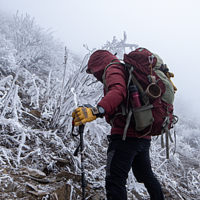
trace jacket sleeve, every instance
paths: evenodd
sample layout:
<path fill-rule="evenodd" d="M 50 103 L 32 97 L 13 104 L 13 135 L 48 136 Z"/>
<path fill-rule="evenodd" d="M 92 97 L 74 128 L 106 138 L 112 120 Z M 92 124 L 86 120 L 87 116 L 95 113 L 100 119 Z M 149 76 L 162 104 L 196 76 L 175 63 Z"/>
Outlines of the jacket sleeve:
<path fill-rule="evenodd" d="M 123 66 L 119 65 L 111 65 L 106 71 L 105 77 L 106 81 L 107 89 L 108 87 L 108 92 L 104 97 L 98 104 L 100 106 L 104 108 L 106 112 L 106 115 L 113 115 L 116 109 L 119 105 L 120 103 L 126 99 L 126 79 L 125 70 Z"/>

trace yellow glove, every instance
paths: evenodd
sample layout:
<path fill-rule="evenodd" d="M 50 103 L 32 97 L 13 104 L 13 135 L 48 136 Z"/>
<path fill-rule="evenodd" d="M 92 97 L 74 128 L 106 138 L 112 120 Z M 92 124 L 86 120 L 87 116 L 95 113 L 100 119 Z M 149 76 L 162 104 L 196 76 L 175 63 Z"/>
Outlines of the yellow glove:
<path fill-rule="evenodd" d="M 96 119 L 97 117 L 97 116 L 92 114 L 95 112 L 92 112 L 92 108 L 93 110 L 97 108 L 91 107 L 93 108 L 82 107 L 78 107 L 73 111 L 72 116 L 74 118 L 74 122 L 75 126 L 78 126 L 83 124 L 87 122 L 90 122 Z"/>

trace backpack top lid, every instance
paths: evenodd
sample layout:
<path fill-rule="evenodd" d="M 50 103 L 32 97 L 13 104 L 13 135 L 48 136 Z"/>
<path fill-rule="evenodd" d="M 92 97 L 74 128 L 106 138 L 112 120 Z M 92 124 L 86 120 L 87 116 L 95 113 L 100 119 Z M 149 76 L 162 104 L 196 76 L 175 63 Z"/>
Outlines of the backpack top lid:
<path fill-rule="evenodd" d="M 133 66 L 137 69 L 138 69 L 145 74 L 149 74 L 151 72 L 151 68 L 149 68 L 150 63 L 152 66 L 153 67 L 157 65 L 158 65 L 157 61 L 157 57 L 151 52 L 148 50 L 144 48 L 139 48 L 134 51 L 133 51 L 128 54 L 124 54 L 124 62 L 129 64 Z M 159 59 L 159 63 L 163 60 L 161 59 Z"/>
<path fill-rule="evenodd" d="M 133 51 L 128 54 L 124 54 L 124 59 L 125 63 L 131 64 L 137 68 L 138 68 L 142 71 L 138 65 L 143 66 L 149 65 L 151 63 L 153 67 L 159 68 L 163 63 L 164 65 L 163 61 L 160 56 L 155 53 L 150 52 L 148 49 L 140 47 L 141 48 L 138 48 L 134 51 Z"/>

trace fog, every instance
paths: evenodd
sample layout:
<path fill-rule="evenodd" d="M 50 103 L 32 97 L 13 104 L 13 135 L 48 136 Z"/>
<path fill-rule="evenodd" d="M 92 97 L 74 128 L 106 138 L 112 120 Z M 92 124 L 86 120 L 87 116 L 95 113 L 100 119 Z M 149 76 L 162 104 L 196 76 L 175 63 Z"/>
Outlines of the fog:
<path fill-rule="evenodd" d="M 138 1 L 134 0 L 100 0 L 75 0 L 71 1 L 67 0 L 60 0 L 56 1 L 50 0 L 0 0 L 0 9 L 6 13 L 15 14 L 18 10 L 20 14 L 26 15 L 26 13 L 35 18 L 37 24 L 47 30 L 50 28 L 54 32 L 54 36 L 64 42 L 69 50 L 83 58 L 87 51 L 82 44 L 87 44 L 90 49 L 95 48 L 99 48 L 108 41 L 112 41 L 113 35 L 119 39 L 123 38 L 124 30 L 127 34 L 127 43 L 134 43 L 140 46 L 145 47 L 161 56 L 170 69 L 175 75 L 173 82 L 178 89 L 177 94 L 177 100 L 184 99 L 187 103 L 186 107 L 191 106 L 192 113 L 198 113 L 200 110 L 198 106 L 198 99 L 200 96 L 198 90 L 200 81 L 199 74 L 200 70 L 199 65 L 200 28 L 199 24 L 200 14 L 199 9 L 200 5 L 200 1 L 172 0 L 164 1 L 156 0 L 148 1 L 142 0 Z"/>

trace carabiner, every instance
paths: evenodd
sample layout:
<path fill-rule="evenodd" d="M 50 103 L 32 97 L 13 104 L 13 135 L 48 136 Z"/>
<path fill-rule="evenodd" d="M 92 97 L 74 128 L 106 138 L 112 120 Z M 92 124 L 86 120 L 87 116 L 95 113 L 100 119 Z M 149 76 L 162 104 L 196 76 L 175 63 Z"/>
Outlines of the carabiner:
<path fill-rule="evenodd" d="M 154 56 L 152 53 L 152 55 L 148 57 L 150 65 L 151 64 L 153 64 L 153 60 Z"/>

